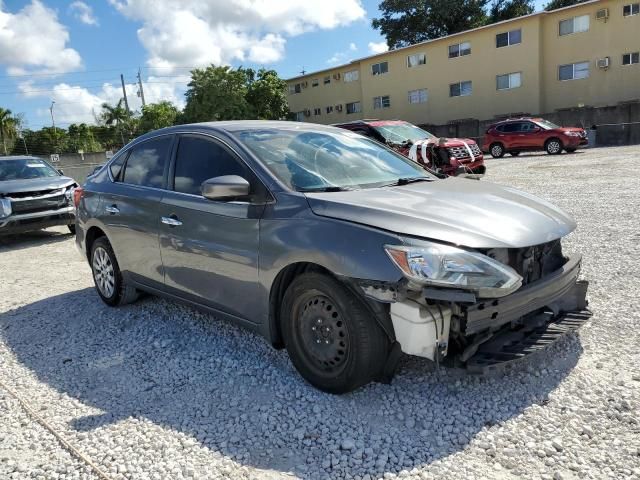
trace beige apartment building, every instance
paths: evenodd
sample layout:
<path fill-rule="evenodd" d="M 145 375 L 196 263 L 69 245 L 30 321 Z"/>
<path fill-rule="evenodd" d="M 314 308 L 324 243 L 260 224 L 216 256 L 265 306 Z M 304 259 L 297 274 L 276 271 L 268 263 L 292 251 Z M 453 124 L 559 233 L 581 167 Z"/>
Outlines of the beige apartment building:
<path fill-rule="evenodd" d="M 356 60 L 346 64 L 288 79 L 290 109 L 300 121 L 328 124 L 365 118 L 402 119 L 418 124 L 441 124 L 464 119 L 486 120 L 496 117 L 521 113 L 537 114 L 561 109 L 588 106 L 606 106 L 640 99 L 640 1 L 594 0 L 550 12 L 541 12 Z"/>

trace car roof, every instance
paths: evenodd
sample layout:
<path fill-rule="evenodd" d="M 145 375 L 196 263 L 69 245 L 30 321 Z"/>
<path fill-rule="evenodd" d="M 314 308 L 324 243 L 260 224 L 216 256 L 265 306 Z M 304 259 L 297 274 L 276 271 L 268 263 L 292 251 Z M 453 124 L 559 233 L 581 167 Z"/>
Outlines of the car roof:
<path fill-rule="evenodd" d="M 390 125 L 395 125 L 408 124 L 410 123 L 403 120 L 394 119 L 394 120 L 364 119 L 363 119 L 361 120 L 354 120 L 354 121 L 332 124 L 332 126 L 357 125 L 381 126 Z"/>
<path fill-rule="evenodd" d="M 16 155 L 14 156 L 0 156 L 0 161 L 7 160 L 42 160 L 42 158 L 26 155 Z"/>

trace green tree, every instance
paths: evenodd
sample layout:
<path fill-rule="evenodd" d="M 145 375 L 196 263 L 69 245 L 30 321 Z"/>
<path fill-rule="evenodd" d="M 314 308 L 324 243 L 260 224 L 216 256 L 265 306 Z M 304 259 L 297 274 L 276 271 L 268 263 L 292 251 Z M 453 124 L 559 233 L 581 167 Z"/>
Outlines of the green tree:
<path fill-rule="evenodd" d="M 24 142 L 16 142 L 12 151 L 15 154 L 22 154 L 26 153 L 24 146 L 26 143 L 29 154 L 38 155 L 48 155 L 52 153 L 67 151 L 68 137 L 66 130 L 56 127 L 55 132 L 53 127 L 44 127 L 39 130 L 26 130 L 22 131 Z"/>
<path fill-rule="evenodd" d="M 143 107 L 139 125 L 140 133 L 144 133 L 149 131 L 174 125 L 180 112 L 178 108 L 172 103 L 168 101 L 163 101 L 153 104 L 149 104 Z"/>
<path fill-rule="evenodd" d="M 534 0 L 495 0 L 490 9 L 489 14 L 488 23 L 494 23 L 530 14 L 534 12 L 535 9 Z"/>
<path fill-rule="evenodd" d="M 547 4 L 545 6 L 545 10 L 548 11 L 557 9 L 574 5 L 584 2 L 588 0 L 552 0 Z"/>
<path fill-rule="evenodd" d="M 14 116 L 11 111 L 0 107 L 0 140 L 2 143 L 4 155 L 7 155 L 12 146 L 8 142 L 13 142 L 17 137 L 18 129 L 20 125 L 20 121 L 18 117 Z"/>
<path fill-rule="evenodd" d="M 189 122 L 195 122 L 225 120 L 241 119 L 250 117 L 251 108 L 246 99 L 248 89 L 249 77 L 247 70 L 241 67 L 235 70 L 227 66 L 217 67 L 212 65 L 204 69 L 196 69 L 191 72 L 191 79 L 186 92 L 186 104 L 182 120 Z"/>
<path fill-rule="evenodd" d="M 248 90 L 247 88 L 246 99 L 252 110 L 252 118 L 267 120 L 275 120 L 286 119 L 289 114 L 286 89 L 287 85 L 285 81 L 279 77 L 276 71 L 262 68 L 256 73 L 251 70 L 248 70 L 250 76 Z"/>
<path fill-rule="evenodd" d="M 116 133 L 120 136 L 121 146 L 125 144 L 124 132 L 126 132 L 129 137 L 133 132 L 131 119 L 132 117 L 130 112 L 124 107 L 122 97 L 115 106 L 104 102 L 101 107 L 102 111 L 98 119 L 106 125 L 115 127 Z"/>
<path fill-rule="evenodd" d="M 68 141 L 66 146 L 66 150 L 74 153 L 81 150 L 86 153 L 93 152 L 98 152 L 102 151 L 102 145 L 96 139 L 92 128 L 84 123 L 79 124 L 73 124 L 69 125 L 67 133 L 68 133 Z"/>
<path fill-rule="evenodd" d="M 381 18 L 372 19 L 372 26 L 380 31 L 386 38 L 389 48 L 393 49 L 424 41 L 441 37 L 485 25 L 487 20 L 486 8 L 490 0 L 461 0 L 453 2 L 448 0 L 383 0 L 379 5 L 379 9 L 382 13 Z"/>

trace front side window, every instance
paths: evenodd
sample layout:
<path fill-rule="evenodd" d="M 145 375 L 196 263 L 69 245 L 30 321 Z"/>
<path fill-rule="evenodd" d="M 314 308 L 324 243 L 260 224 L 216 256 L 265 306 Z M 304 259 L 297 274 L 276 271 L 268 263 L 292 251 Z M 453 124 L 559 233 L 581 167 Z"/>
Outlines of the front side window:
<path fill-rule="evenodd" d="M 172 140 L 172 136 L 164 136 L 146 141 L 132 148 L 127 159 L 122 176 L 122 182 L 129 184 L 158 188 L 162 188 L 164 183 L 164 172 L 167 161 Z"/>
<path fill-rule="evenodd" d="M 588 78 L 589 76 L 589 62 L 581 62 L 577 63 L 564 65 L 559 66 L 559 80 L 563 81 Z"/>
<path fill-rule="evenodd" d="M 623 54 L 622 59 L 622 65 L 630 65 L 639 64 L 640 62 L 640 52 L 635 52 L 631 53 Z"/>
<path fill-rule="evenodd" d="M 389 108 L 390 106 L 390 97 L 387 95 L 383 96 L 380 96 L 374 97 L 373 102 L 373 108 L 376 109 Z"/>
<path fill-rule="evenodd" d="M 426 54 L 422 53 L 418 53 L 418 54 L 409 55 L 407 58 L 407 66 L 410 68 L 426 64 Z"/>
<path fill-rule="evenodd" d="M 515 73 L 511 73 L 497 76 L 497 90 L 503 90 L 517 88 L 521 86 L 521 75 L 520 71 Z"/>
<path fill-rule="evenodd" d="M 416 90 L 412 90 L 408 92 L 408 100 L 410 104 L 414 104 L 425 103 L 427 100 L 427 89 L 418 89 Z"/>
<path fill-rule="evenodd" d="M 361 104 L 359 101 L 357 102 L 346 103 L 346 113 L 349 114 L 357 113 L 361 112 Z"/>
<path fill-rule="evenodd" d="M 517 29 L 509 32 L 499 33 L 501 34 L 496 35 L 496 47 L 499 48 L 516 44 L 520 44 L 522 39 L 522 34 L 521 29 Z"/>
<path fill-rule="evenodd" d="M 328 188 L 374 188 L 396 182 L 400 178 L 413 178 L 418 177 L 435 180 L 435 178 L 416 163 L 372 140 L 357 133 L 348 131 L 319 131 L 308 129 L 263 128 L 253 130 L 249 129 L 235 132 L 236 137 L 249 149 L 272 174 L 291 189 L 301 191 L 324 190 Z"/>
<path fill-rule="evenodd" d="M 589 30 L 590 15 L 583 15 L 581 16 L 577 16 L 570 19 L 562 20 L 559 24 L 559 36 L 567 35 L 575 33 L 584 32 Z"/>
<path fill-rule="evenodd" d="M 381 75 L 387 73 L 388 73 L 388 62 L 380 62 L 382 63 L 377 63 L 372 65 L 371 67 L 372 71 L 372 75 Z"/>
<path fill-rule="evenodd" d="M 37 158 L 23 158 L 19 159 L 0 160 L 0 181 L 31 179 L 61 176 L 59 172 L 45 161 Z"/>
<path fill-rule="evenodd" d="M 468 96 L 472 94 L 472 81 L 466 81 L 450 84 L 450 97 Z"/>
<path fill-rule="evenodd" d="M 176 155 L 174 185 L 174 191 L 196 195 L 201 195 L 201 184 L 208 179 L 225 175 L 237 175 L 247 179 L 247 170 L 240 160 L 226 148 L 218 143 L 206 137 L 195 135 L 185 135 L 180 139 Z"/>
<path fill-rule="evenodd" d="M 354 71 L 345 72 L 344 75 L 344 82 L 348 83 L 351 82 L 358 81 L 359 79 L 359 71 L 357 70 L 352 70 Z"/>
<path fill-rule="evenodd" d="M 471 46 L 469 41 L 461 43 L 449 46 L 449 58 L 454 58 L 462 56 L 471 55 Z"/>
<path fill-rule="evenodd" d="M 634 15 L 638 15 L 640 12 L 640 3 L 634 3 L 632 4 L 624 5 L 623 8 L 623 16 L 626 17 Z"/>

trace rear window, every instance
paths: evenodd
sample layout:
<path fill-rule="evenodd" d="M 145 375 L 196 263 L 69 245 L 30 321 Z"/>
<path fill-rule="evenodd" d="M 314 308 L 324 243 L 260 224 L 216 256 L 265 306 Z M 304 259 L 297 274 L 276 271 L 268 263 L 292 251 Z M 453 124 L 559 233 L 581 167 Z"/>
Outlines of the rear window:
<path fill-rule="evenodd" d="M 171 135 L 161 137 L 149 140 L 132 148 L 126 162 L 122 179 L 123 183 L 158 188 L 162 188 L 164 183 L 164 172 L 172 139 Z"/>

